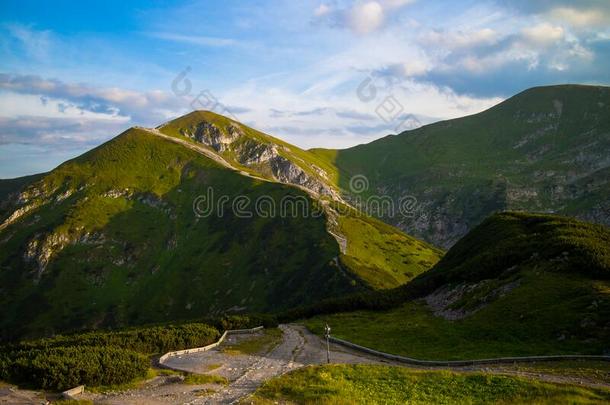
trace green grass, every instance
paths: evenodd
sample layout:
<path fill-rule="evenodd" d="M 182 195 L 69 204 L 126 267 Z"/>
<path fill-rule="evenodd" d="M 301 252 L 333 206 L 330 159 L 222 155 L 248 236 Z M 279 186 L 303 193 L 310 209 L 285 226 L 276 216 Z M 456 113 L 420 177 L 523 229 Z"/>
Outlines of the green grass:
<path fill-rule="evenodd" d="M 341 261 L 347 268 L 368 285 L 376 289 L 385 289 L 394 288 L 404 284 L 436 264 L 442 255 L 442 251 L 403 233 L 380 221 L 352 210 L 342 210 L 338 218 L 338 231 L 347 238 L 347 251 L 341 257 Z"/>
<path fill-rule="evenodd" d="M 428 268 L 440 257 L 440 251 L 406 236 L 400 231 L 370 218 L 341 217 L 339 226 L 348 239 L 348 250 L 339 268 L 336 259 L 341 254 L 337 240 L 327 232 L 328 217 L 305 214 L 296 216 L 248 217 L 234 215 L 229 202 L 220 208 L 217 203 L 227 196 L 231 202 L 238 196 L 245 196 L 253 202 L 262 197 L 270 198 L 280 207 L 285 198 L 304 198 L 312 208 L 320 204 L 304 192 L 291 186 L 249 178 L 227 169 L 192 150 L 139 129 L 130 129 L 112 140 L 62 165 L 24 188 L 30 199 L 25 205 L 35 207 L 20 219 L 0 231 L 0 306 L 4 309 L 0 319 L 0 339 L 32 337 L 88 328 L 102 328 L 194 319 L 206 314 L 233 309 L 250 312 L 282 310 L 328 298 L 371 289 L 396 287 Z M 194 200 L 212 189 L 214 206 L 211 215 L 198 218 L 193 211 Z M 282 151 L 304 161 L 310 153 L 289 146 L 245 127 L 249 136 L 265 142 L 279 142 Z M 196 114 L 186 116 L 190 120 L 228 120 L 221 117 Z"/>
<path fill-rule="evenodd" d="M 224 385 L 228 384 L 228 380 L 224 377 L 218 375 L 212 374 L 199 374 L 187 373 L 184 379 L 184 383 L 188 385 L 194 385 L 215 384 L 219 384 Z"/>
<path fill-rule="evenodd" d="M 495 367 L 502 370 L 542 374 L 573 378 L 579 380 L 583 380 L 600 384 L 610 384 L 610 362 L 596 361 L 566 361 L 561 361 L 528 363 L 509 365 L 503 365 Z"/>
<path fill-rule="evenodd" d="M 183 376 L 184 378 L 183 383 L 189 385 L 217 384 L 224 385 L 228 384 L 228 380 L 224 377 L 213 374 L 198 374 L 166 369 L 150 368 L 145 376 L 133 380 L 127 383 L 111 385 L 87 386 L 86 389 L 91 392 L 97 393 L 112 392 L 120 392 L 128 390 L 141 388 L 145 383 L 158 376 Z"/>
<path fill-rule="evenodd" d="M 567 217 L 516 212 L 506 212 L 491 216 L 460 240 L 426 276 L 430 279 L 439 278 L 445 283 L 498 277 L 510 267 L 515 265 L 532 267 L 559 272 L 584 274 L 592 278 L 610 279 L 610 228 L 602 225 L 592 224 Z"/>
<path fill-rule="evenodd" d="M 311 366 L 303 368 L 267 382 L 250 397 L 241 403 L 265 404 L 284 403 L 307 404 L 386 404 L 394 403 L 423 404 L 471 404 L 494 403 L 517 404 L 530 403 L 545 404 L 568 403 L 603 403 L 610 400 L 610 390 L 585 388 L 574 386 L 539 382 L 510 376 L 476 373 L 457 373 L 445 371 L 416 371 L 400 367 L 374 366 L 332 365 L 328 366 Z"/>
<path fill-rule="evenodd" d="M 212 371 L 221 367 L 223 365 L 219 363 L 214 363 L 216 364 L 210 364 L 206 366 L 206 371 Z"/>
<path fill-rule="evenodd" d="M 280 343 L 282 339 L 282 331 L 277 328 L 265 328 L 261 336 L 241 337 L 239 343 L 223 345 L 221 347 L 222 352 L 231 355 L 250 355 L 267 353 Z"/>
<path fill-rule="evenodd" d="M 191 392 L 195 393 L 196 396 L 201 397 L 211 395 L 217 392 L 219 392 L 218 391 L 212 388 L 204 388 L 202 389 L 194 390 Z"/>

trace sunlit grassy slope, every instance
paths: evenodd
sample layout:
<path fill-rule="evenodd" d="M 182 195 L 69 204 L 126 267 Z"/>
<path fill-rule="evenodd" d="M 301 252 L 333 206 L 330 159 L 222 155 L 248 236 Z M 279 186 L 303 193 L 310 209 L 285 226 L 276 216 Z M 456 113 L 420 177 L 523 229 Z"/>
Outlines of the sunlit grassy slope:
<path fill-rule="evenodd" d="M 377 289 L 384 289 L 395 288 L 406 283 L 433 266 L 442 255 L 442 251 L 428 244 L 401 232 L 389 225 L 361 213 L 353 209 L 343 209 L 337 219 L 338 224 L 337 230 L 347 238 L 346 252 L 340 256 L 343 264 L 367 284 Z"/>
<path fill-rule="evenodd" d="M 488 403 L 521 404 L 527 403 L 546 404 L 569 403 L 577 404 L 586 403 L 603 403 L 610 400 L 610 390 L 601 388 L 597 389 L 566 385 L 539 382 L 510 376 L 476 373 L 458 373 L 446 371 L 420 371 L 397 367 L 361 365 L 328 365 L 326 366 L 311 366 L 297 370 L 266 382 L 251 398 L 246 399 L 243 403 L 266 404 L 286 403 L 303 404 L 386 404 L 392 403 L 425 404 L 477 404 Z"/>

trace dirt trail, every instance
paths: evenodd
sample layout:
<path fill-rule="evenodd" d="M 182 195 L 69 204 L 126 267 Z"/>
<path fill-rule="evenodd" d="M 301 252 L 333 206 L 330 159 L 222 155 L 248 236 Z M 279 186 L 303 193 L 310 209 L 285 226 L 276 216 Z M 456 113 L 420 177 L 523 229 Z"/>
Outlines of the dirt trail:
<path fill-rule="evenodd" d="M 256 356 L 233 356 L 224 354 L 218 350 L 182 356 L 174 359 L 168 359 L 165 364 L 171 367 L 186 371 L 200 372 L 215 364 L 223 365 L 212 372 L 227 377 L 230 383 L 215 394 L 194 400 L 189 404 L 205 404 L 234 403 L 252 393 L 267 380 L 308 364 L 318 364 L 326 362 L 326 348 L 322 340 L 308 331 L 303 326 L 295 325 L 279 325 L 284 334 L 281 343 L 264 355 Z M 368 356 L 359 354 L 335 345 L 331 345 L 331 362 L 336 363 L 387 363 Z"/>

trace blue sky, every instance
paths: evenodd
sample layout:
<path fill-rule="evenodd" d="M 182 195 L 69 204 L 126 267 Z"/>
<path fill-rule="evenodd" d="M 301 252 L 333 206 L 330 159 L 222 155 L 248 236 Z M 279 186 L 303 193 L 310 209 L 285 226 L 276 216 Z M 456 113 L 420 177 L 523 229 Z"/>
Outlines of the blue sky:
<path fill-rule="evenodd" d="M 347 147 L 442 119 L 453 118 L 481 111 L 530 86 L 564 83 L 610 84 L 610 2 L 603 0 L 536 0 L 434 1 L 430 0 L 324 1 L 104 1 L 96 2 L 4 0 L 0 4 L 0 179 L 44 171 L 103 142 L 134 125 L 154 126 L 199 107 L 230 115 L 243 122 L 303 147 Z"/>

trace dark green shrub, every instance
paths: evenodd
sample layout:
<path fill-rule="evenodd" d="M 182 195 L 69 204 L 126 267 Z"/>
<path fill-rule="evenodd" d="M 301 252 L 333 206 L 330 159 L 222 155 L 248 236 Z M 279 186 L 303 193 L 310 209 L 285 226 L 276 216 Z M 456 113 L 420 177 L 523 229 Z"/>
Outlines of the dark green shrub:
<path fill-rule="evenodd" d="M 278 323 L 278 320 L 276 316 L 272 314 L 244 314 L 242 315 L 227 315 L 220 317 L 206 319 L 205 322 L 214 326 L 219 330 L 223 331 L 237 329 L 247 329 L 262 326 L 268 328 L 277 327 Z"/>
<path fill-rule="evenodd" d="M 83 384 L 95 386 L 127 383 L 138 377 L 145 376 L 150 364 L 148 358 L 133 351 L 112 347 L 75 346 L 77 347 L 61 347 L 24 350 L 8 353 L 4 361 L 7 366 L 4 371 L 3 378 L 14 383 L 26 385 L 49 390 L 65 390 Z"/>
<path fill-rule="evenodd" d="M 189 324 L 146 327 L 141 327 L 117 331 L 97 331 L 68 335 L 59 335 L 54 337 L 22 342 L 6 346 L 11 350 L 24 349 L 34 349 L 71 346 L 114 346 L 135 351 L 144 354 L 155 354 L 192 347 L 204 346 L 217 340 L 220 335 L 217 329 L 207 324 L 199 323 L 187 323 Z"/>

